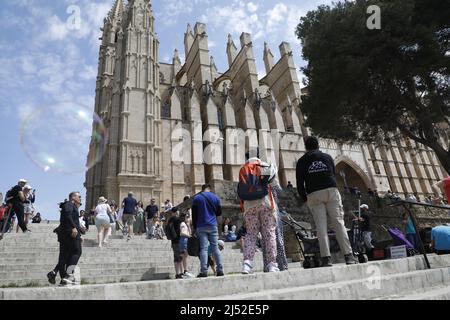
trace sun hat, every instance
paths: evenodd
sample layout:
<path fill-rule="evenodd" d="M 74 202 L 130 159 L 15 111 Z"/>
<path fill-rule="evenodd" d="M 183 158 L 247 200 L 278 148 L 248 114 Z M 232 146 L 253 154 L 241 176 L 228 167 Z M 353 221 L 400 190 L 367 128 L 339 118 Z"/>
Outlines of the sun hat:
<path fill-rule="evenodd" d="M 105 197 L 101 196 L 100 198 L 99 196 L 98 202 L 101 203 L 106 203 L 107 201 L 107 199 Z"/>

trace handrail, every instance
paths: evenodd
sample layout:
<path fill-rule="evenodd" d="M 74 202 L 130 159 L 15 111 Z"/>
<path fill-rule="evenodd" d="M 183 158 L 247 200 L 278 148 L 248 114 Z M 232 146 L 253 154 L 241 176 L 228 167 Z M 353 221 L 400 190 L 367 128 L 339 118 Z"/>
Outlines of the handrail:
<path fill-rule="evenodd" d="M 398 200 L 388 205 L 394 207 L 402 206 L 405 209 L 412 221 L 416 235 L 419 240 L 420 249 L 422 250 L 425 262 L 428 269 L 431 269 L 430 265 L 423 243 L 422 238 L 418 230 L 416 217 L 415 216 L 411 210 L 412 205 L 427 207 L 441 208 L 450 209 L 450 207 L 436 206 L 436 205 L 421 203 L 421 202 L 406 200 Z"/>
<path fill-rule="evenodd" d="M 446 206 L 430 204 L 426 203 L 408 200 L 403 200 L 399 199 L 401 200 L 395 200 L 391 203 L 387 205 L 393 207 L 399 206 L 405 204 L 415 205 L 424 207 L 441 209 L 446 210 L 450 210 L 450 206 Z"/>

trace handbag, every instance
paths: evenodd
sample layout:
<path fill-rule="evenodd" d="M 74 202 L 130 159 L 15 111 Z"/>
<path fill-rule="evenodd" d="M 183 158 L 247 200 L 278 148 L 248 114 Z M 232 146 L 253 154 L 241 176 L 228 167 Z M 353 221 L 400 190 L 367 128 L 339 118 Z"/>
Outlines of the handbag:
<path fill-rule="evenodd" d="M 200 243 L 199 239 L 195 236 L 189 238 L 188 239 L 187 249 L 189 256 L 198 257 L 200 252 Z"/>
<path fill-rule="evenodd" d="M 115 221 L 113 217 L 112 213 L 107 213 L 110 220 L 110 223 L 113 224 L 115 223 Z"/>

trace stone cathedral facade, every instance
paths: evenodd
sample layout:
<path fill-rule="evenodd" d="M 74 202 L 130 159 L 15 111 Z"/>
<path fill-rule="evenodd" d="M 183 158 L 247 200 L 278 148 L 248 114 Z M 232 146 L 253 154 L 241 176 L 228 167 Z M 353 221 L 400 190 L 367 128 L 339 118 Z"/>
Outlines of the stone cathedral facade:
<path fill-rule="evenodd" d="M 94 205 L 97 198 L 102 194 L 111 200 L 120 201 L 132 190 L 138 199 L 147 203 L 152 197 L 162 202 L 170 198 L 174 204 L 181 202 L 184 196 L 195 194 L 205 182 L 211 183 L 219 195 L 227 182 L 238 181 L 238 172 L 246 151 L 259 147 L 261 159 L 278 164 L 280 182 L 285 187 L 290 180 L 295 186 L 296 161 L 305 153 L 303 137 L 311 132 L 305 127 L 301 107 L 302 93 L 290 45 L 283 41 L 279 46 L 280 59 L 276 61 L 271 49 L 265 44 L 263 60 L 266 71 L 265 77 L 259 77 L 250 34 L 244 32 L 236 42 L 229 36 L 227 46 L 228 70 L 220 73 L 209 53 L 206 24 L 196 23 L 193 28 L 188 24 L 184 39 L 185 63 L 181 61 L 176 50 L 171 64 L 159 62 L 159 40 L 154 31 L 154 18 L 149 0 L 129 0 L 126 5 L 123 0 L 117 0 L 104 23 L 96 89 L 95 111 L 103 120 L 109 132 L 109 140 L 103 160 L 86 172 L 87 208 Z M 401 195 L 415 194 L 421 197 L 432 193 L 431 185 L 446 174 L 431 150 L 406 139 L 381 146 L 352 144 L 341 144 L 328 140 L 321 140 L 321 149 L 334 157 L 340 186 L 358 187 L 362 190 L 373 189 L 381 193 L 391 190 Z"/>

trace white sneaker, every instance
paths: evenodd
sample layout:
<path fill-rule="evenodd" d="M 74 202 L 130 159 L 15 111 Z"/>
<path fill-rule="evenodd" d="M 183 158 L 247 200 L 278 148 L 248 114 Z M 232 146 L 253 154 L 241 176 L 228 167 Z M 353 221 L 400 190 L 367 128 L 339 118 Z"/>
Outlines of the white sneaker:
<path fill-rule="evenodd" d="M 268 268 L 268 272 L 280 272 L 279 268 L 275 265 L 277 264 L 272 264 L 274 263 L 270 264 Z"/>
<path fill-rule="evenodd" d="M 184 272 L 182 276 L 183 276 L 183 279 L 187 279 L 194 278 L 194 275 L 186 271 L 187 272 Z"/>
<path fill-rule="evenodd" d="M 243 274 L 248 274 L 252 273 L 252 262 L 249 260 L 245 260 L 243 264 L 242 273 Z"/>

